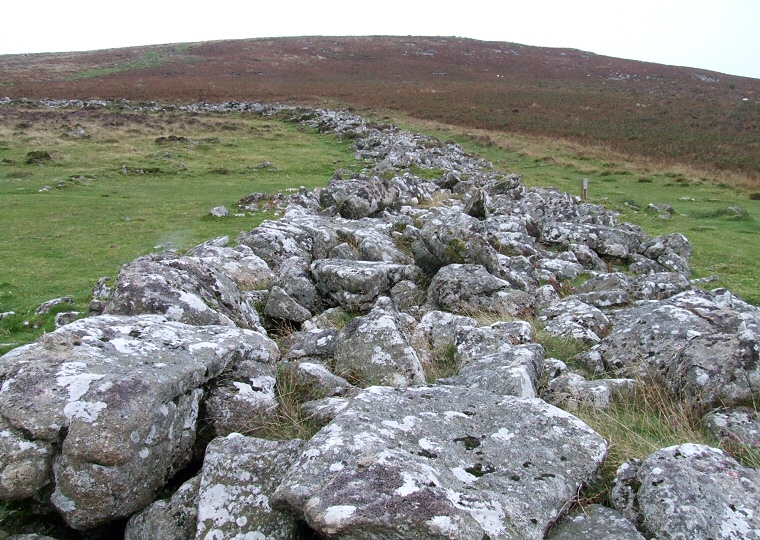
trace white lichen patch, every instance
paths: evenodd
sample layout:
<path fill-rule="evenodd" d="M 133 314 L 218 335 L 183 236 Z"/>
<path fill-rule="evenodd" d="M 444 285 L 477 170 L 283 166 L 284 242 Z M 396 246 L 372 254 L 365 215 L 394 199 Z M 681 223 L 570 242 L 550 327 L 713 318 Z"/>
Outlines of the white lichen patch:
<path fill-rule="evenodd" d="M 410 432 L 414 428 L 417 418 L 414 416 L 407 416 L 403 418 L 402 424 L 396 421 L 390 420 L 385 420 L 381 423 L 388 427 L 406 432 Z"/>
<path fill-rule="evenodd" d="M 323 520 L 325 527 L 325 531 L 329 534 L 334 534 L 349 521 L 351 517 L 356 511 L 356 507 L 351 505 L 336 505 L 326 509 L 323 515 Z"/>
<path fill-rule="evenodd" d="M 467 484 L 473 483 L 473 482 L 477 481 L 477 477 L 467 472 L 464 468 L 458 467 L 456 468 L 450 468 L 455 477 L 461 482 Z"/>
<path fill-rule="evenodd" d="M 435 516 L 426 522 L 431 533 L 438 535 L 451 536 L 455 531 L 454 524 L 449 516 Z"/>
<path fill-rule="evenodd" d="M 92 382 L 105 378 L 104 374 L 81 373 L 81 371 L 87 368 L 86 364 L 81 362 L 62 363 L 60 369 L 56 375 L 56 385 L 67 390 L 69 395 L 68 400 L 73 401 L 79 400 L 89 389 Z"/>
<path fill-rule="evenodd" d="M 421 490 L 418 482 L 426 482 L 426 478 L 423 478 L 415 474 L 407 472 L 403 472 L 402 475 L 403 482 L 401 486 L 397 488 L 394 492 L 397 495 L 403 497 L 410 495 Z"/>
<path fill-rule="evenodd" d="M 97 420 L 99 413 L 107 407 L 107 403 L 101 402 L 71 401 L 65 405 L 63 411 L 66 418 L 70 421 L 74 419 L 82 420 L 86 422 L 93 422 Z"/>
<path fill-rule="evenodd" d="M 512 440 L 516 435 L 506 428 L 500 428 L 497 432 L 491 434 L 491 438 L 501 441 L 507 442 Z"/>

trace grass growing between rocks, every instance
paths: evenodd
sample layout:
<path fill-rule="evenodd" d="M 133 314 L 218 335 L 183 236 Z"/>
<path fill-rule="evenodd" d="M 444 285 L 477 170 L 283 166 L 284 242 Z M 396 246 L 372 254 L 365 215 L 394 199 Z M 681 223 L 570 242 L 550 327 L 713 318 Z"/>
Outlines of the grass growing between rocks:
<path fill-rule="evenodd" d="M 253 228 L 272 214 L 261 213 L 214 219 L 206 215 L 213 206 L 224 205 L 234 214 L 236 201 L 253 192 L 274 193 L 304 186 L 311 188 L 325 185 L 337 167 L 354 165 L 351 144 L 328 135 L 299 130 L 297 126 L 249 114 L 197 115 L 177 112 L 137 113 L 114 110 L 28 110 L 5 107 L 0 108 L 0 268 L 0 313 L 13 311 L 30 323 L 21 329 L 15 319 L 0 321 L 0 355 L 50 329 L 49 318 L 33 319 L 30 314 L 41 302 L 67 294 L 76 300 L 72 309 L 85 312 L 93 286 L 101 276 L 115 277 L 122 265 L 163 245 L 183 250 L 216 236 L 229 235 L 233 240 L 239 232 Z M 47 152 L 52 159 L 41 164 L 26 164 L 29 152 Z"/>
<path fill-rule="evenodd" d="M 701 413 L 675 397 L 659 384 L 639 382 L 630 396 L 617 398 L 608 410 L 585 408 L 573 412 L 609 442 L 609 449 L 606 459 L 599 471 L 599 480 L 585 489 L 581 496 L 581 503 L 605 502 L 619 465 L 630 459 L 642 459 L 661 448 L 688 443 L 701 444 L 722 448 L 744 465 L 757 468 L 760 464 L 760 455 L 744 445 L 724 445 L 704 428 Z"/>
<path fill-rule="evenodd" d="M 240 430 L 244 435 L 274 440 L 288 440 L 297 438 L 308 440 L 318 431 L 320 426 L 306 418 L 301 410 L 301 406 L 305 401 L 295 375 L 291 370 L 278 370 L 275 391 L 277 402 L 277 408 L 272 415 L 264 415 L 259 418 L 251 419 L 251 423 Z"/>

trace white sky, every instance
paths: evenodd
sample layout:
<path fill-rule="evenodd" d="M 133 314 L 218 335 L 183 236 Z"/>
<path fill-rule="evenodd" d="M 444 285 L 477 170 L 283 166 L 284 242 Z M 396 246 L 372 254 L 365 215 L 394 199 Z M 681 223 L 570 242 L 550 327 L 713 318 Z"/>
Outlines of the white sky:
<path fill-rule="evenodd" d="M 250 1 L 180 2 L 173 0 L 133 0 L 121 2 L 86 0 L 21 2 L 17 0 L 6 3 L 0 10 L 3 21 L 0 32 L 0 54 L 89 50 L 153 44 L 264 37 L 320 35 L 386 35 L 453 36 L 552 47 L 568 47 L 616 57 L 698 68 L 760 79 L 760 0 L 483 0 L 435 1 L 395 0 L 370 0 Z"/>

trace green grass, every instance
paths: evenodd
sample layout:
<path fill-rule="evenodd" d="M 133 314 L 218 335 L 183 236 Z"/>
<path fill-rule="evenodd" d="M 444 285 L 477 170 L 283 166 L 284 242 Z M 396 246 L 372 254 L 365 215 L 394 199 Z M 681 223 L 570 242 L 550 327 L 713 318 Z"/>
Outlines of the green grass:
<path fill-rule="evenodd" d="M 0 292 L 0 312 L 13 311 L 31 324 L 19 333 L 15 319 L 0 322 L 0 354 L 50 328 L 47 320 L 32 320 L 28 314 L 42 302 L 63 295 L 73 296 L 78 310 L 86 310 L 92 288 L 100 276 L 116 276 L 120 267 L 138 256 L 153 251 L 153 247 L 170 242 L 181 251 L 216 236 L 229 235 L 233 240 L 240 231 L 251 229 L 272 215 L 262 214 L 215 219 L 206 215 L 211 207 L 224 204 L 234 214 L 236 200 L 253 192 L 275 192 L 304 185 L 309 188 L 325 185 L 337 166 L 354 166 L 350 144 L 333 137 L 300 131 L 294 126 L 249 115 L 195 117 L 163 114 L 137 116 L 119 114 L 83 115 L 76 119 L 92 137 L 88 139 L 60 138 L 61 128 L 47 119 L 22 129 L 16 128 L 18 118 L 0 118 L 0 189 Z M 49 165 L 22 165 L 28 151 L 48 151 L 54 156 Z M 187 142 L 156 145 L 155 138 L 172 134 L 187 137 Z M 121 173 L 123 165 L 129 170 L 161 169 L 154 174 Z M 257 166 L 267 160 L 274 165 L 263 170 Z M 221 129 L 233 125 L 237 130 Z"/>
<path fill-rule="evenodd" d="M 701 413 L 676 398 L 658 383 L 638 383 L 631 396 L 617 398 L 608 410 L 584 408 L 574 413 L 609 442 L 608 454 L 599 472 L 600 480 L 587 488 L 582 495 L 583 502 L 604 502 L 608 494 L 617 469 L 624 462 L 631 459 L 642 459 L 661 448 L 688 443 L 699 444 L 722 448 L 744 465 L 757 468 L 760 464 L 760 453 L 746 446 L 723 444 L 704 427 Z"/>

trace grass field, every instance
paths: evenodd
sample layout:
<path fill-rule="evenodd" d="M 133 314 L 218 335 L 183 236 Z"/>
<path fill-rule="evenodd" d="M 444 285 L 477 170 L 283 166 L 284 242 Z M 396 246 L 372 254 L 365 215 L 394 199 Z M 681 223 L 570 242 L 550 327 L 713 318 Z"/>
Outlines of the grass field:
<path fill-rule="evenodd" d="M 242 217 L 212 218 L 206 214 L 213 206 L 224 205 L 234 214 L 236 200 L 253 192 L 272 192 L 302 185 L 312 188 L 324 185 L 337 167 L 354 165 L 350 145 L 333 137 L 300 131 L 295 126 L 250 115 L 196 116 L 169 113 L 148 115 L 105 111 L 93 112 L 12 111 L 0 108 L 0 214 L 0 312 L 14 311 L 17 315 L 0 321 L 0 354 L 53 328 L 50 317 L 36 318 L 29 313 L 43 301 L 66 295 L 74 297 L 75 309 L 86 310 L 94 283 L 102 276 L 115 277 L 121 265 L 168 242 L 181 251 L 221 234 L 235 237 L 239 231 L 253 228 L 267 216 L 246 214 Z M 47 152 L 52 158 L 39 164 L 26 164 L 30 151 Z M 157 144 L 156 138 L 171 136 L 185 138 Z"/>

